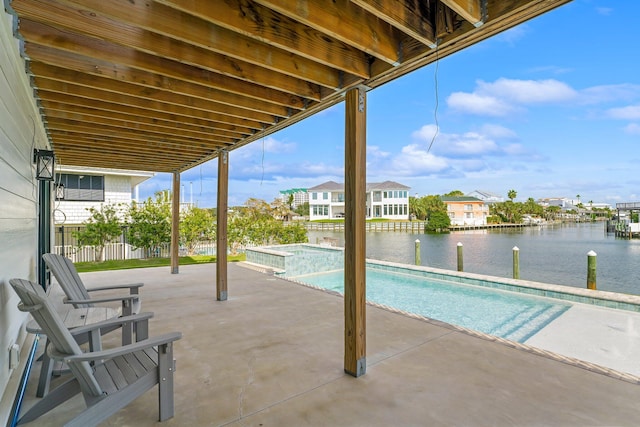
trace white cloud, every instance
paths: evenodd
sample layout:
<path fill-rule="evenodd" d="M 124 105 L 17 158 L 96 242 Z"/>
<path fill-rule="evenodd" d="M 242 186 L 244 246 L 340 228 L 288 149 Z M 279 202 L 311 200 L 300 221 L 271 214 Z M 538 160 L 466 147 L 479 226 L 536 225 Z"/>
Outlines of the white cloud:
<path fill-rule="evenodd" d="M 399 153 L 392 155 L 391 168 L 388 168 L 389 161 L 382 162 L 371 165 L 369 170 L 379 175 L 386 172 L 405 177 L 465 178 L 472 179 L 478 176 L 494 177 L 502 173 L 511 173 L 515 170 L 522 170 L 523 166 L 522 160 L 537 162 L 542 157 L 514 141 L 518 139 L 518 135 L 512 130 L 503 126 L 492 124 L 485 124 L 478 129 L 459 134 L 440 132 L 433 138 L 437 130 L 436 125 L 428 124 L 411 133 L 412 143 L 404 146 Z M 380 166 L 386 167 L 381 173 Z M 433 145 L 429 148 L 433 140 Z"/>
<path fill-rule="evenodd" d="M 577 92 L 565 83 L 553 79 L 543 80 L 517 80 L 502 78 L 490 83 L 479 80 L 476 84 L 476 88 L 472 93 L 458 92 L 452 93 L 447 99 L 448 106 L 455 110 L 472 114 L 491 116 L 504 116 L 520 110 L 524 106 L 535 104 L 555 103 L 568 101 L 577 97 Z"/>
<path fill-rule="evenodd" d="M 640 85 L 634 84 L 618 84 L 614 85 L 600 85 L 587 88 L 580 91 L 579 100 L 582 104 L 597 104 L 609 102 L 631 102 L 640 99 Z"/>
<path fill-rule="evenodd" d="M 517 138 L 517 134 L 512 130 L 503 126 L 499 125 L 491 124 L 484 124 L 479 131 L 488 137 L 492 138 L 513 139 Z"/>
<path fill-rule="evenodd" d="M 562 67 L 555 65 L 548 65 L 546 66 L 542 66 L 534 67 L 528 70 L 529 72 L 534 73 L 538 73 L 553 74 L 557 75 L 561 74 L 565 74 L 573 71 L 573 68 Z"/>
<path fill-rule="evenodd" d="M 402 176 L 427 176 L 436 173 L 440 173 L 447 170 L 450 166 L 445 158 L 435 156 L 433 153 L 427 152 L 427 149 L 417 144 L 411 144 L 402 148 L 401 152 L 394 158 L 391 165 L 394 174 Z"/>
<path fill-rule="evenodd" d="M 636 123 L 630 123 L 632 124 L 628 124 L 624 129 L 625 132 L 632 135 L 640 135 L 640 125 Z"/>
<path fill-rule="evenodd" d="M 511 113 L 515 110 L 514 106 L 493 96 L 475 93 L 453 92 L 447 99 L 447 103 L 449 107 L 455 110 L 472 114 L 491 116 L 504 116 Z"/>
<path fill-rule="evenodd" d="M 537 103 L 552 103 L 564 101 L 575 98 L 577 94 L 576 91 L 566 84 L 557 80 L 552 79 L 544 80 L 517 80 L 501 78 L 492 83 L 481 81 L 477 82 L 477 88 L 475 92 L 504 99 L 517 104 L 527 105 Z"/>
<path fill-rule="evenodd" d="M 640 105 L 633 105 L 629 106 L 609 109 L 606 113 L 608 117 L 615 119 L 631 120 L 635 120 L 640 119 Z"/>
<path fill-rule="evenodd" d="M 435 130 L 435 126 L 431 125 L 427 125 L 412 134 L 413 139 L 426 147 L 425 148 L 429 147 L 433 139 L 432 150 L 435 154 L 453 157 L 466 157 L 475 156 L 498 151 L 499 149 L 495 141 L 485 135 L 475 132 L 469 132 L 462 134 L 447 134 L 441 133 L 433 140 Z M 495 131 L 499 128 L 488 128 Z M 502 128 L 503 133 L 507 128 Z"/>
<path fill-rule="evenodd" d="M 367 145 L 367 158 L 369 159 L 373 158 L 374 159 L 383 159 L 388 158 L 391 154 L 391 153 L 384 151 L 381 150 L 379 146 L 369 145 Z"/>
<path fill-rule="evenodd" d="M 529 27 L 525 24 L 521 24 L 497 35 L 495 38 L 498 41 L 500 41 L 512 46 L 516 44 L 516 42 L 523 38 L 527 35 L 529 31 Z"/>
<path fill-rule="evenodd" d="M 273 154 L 273 153 L 280 154 L 288 154 L 294 152 L 296 149 L 296 143 L 289 143 L 281 141 L 270 136 L 260 140 L 256 141 L 231 152 L 231 161 L 241 161 L 252 158 L 262 158 L 262 155 Z"/>

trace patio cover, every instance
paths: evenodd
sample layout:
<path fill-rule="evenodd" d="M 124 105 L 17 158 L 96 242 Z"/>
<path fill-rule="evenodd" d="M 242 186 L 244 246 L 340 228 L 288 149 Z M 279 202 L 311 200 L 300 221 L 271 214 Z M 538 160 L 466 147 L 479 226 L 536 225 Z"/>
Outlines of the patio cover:
<path fill-rule="evenodd" d="M 120 1 L 88 0 L 4 0 L 18 19 L 18 36 L 24 39 L 24 52 L 44 122 L 58 162 L 67 166 L 84 166 L 169 172 L 181 172 L 218 156 L 221 149 L 232 150 L 284 128 L 343 100 L 346 92 L 360 85 L 374 88 L 568 2 L 569 0 L 241 0 L 142 0 Z"/>

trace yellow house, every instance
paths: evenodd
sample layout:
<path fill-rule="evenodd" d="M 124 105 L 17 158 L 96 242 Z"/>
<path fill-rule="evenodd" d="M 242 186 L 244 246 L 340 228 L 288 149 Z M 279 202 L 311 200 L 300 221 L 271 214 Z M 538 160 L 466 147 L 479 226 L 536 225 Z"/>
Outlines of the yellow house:
<path fill-rule="evenodd" d="M 447 206 L 447 211 L 452 225 L 473 225 L 475 226 L 487 224 L 487 216 L 489 216 L 489 207 L 481 200 L 475 197 L 463 196 L 444 196 L 440 198 Z"/>

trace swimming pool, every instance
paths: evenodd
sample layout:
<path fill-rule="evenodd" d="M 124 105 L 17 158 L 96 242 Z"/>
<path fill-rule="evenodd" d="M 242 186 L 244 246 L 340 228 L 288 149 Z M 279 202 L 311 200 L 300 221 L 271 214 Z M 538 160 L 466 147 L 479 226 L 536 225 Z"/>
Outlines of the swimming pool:
<path fill-rule="evenodd" d="M 459 283 L 453 283 L 442 280 L 388 272 L 368 268 L 366 273 L 367 281 L 367 300 L 448 323 L 519 342 L 523 342 L 570 308 L 571 304 L 563 301 Z M 298 281 L 322 288 L 344 293 L 344 274 L 343 270 L 293 277 Z"/>

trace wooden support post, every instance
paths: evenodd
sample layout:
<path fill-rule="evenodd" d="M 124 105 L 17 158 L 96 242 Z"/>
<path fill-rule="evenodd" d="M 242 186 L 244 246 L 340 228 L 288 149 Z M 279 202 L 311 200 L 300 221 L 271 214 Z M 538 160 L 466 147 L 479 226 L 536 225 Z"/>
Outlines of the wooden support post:
<path fill-rule="evenodd" d="M 419 239 L 416 239 L 415 242 L 415 265 L 417 265 L 417 266 L 421 265 L 421 258 L 420 247 L 421 243 Z"/>
<path fill-rule="evenodd" d="M 218 181 L 217 204 L 217 241 L 216 254 L 217 258 L 216 265 L 216 297 L 218 301 L 227 301 L 227 222 L 228 200 L 228 152 L 225 150 L 221 150 L 218 156 Z"/>
<path fill-rule="evenodd" d="M 587 253 L 588 259 L 587 284 L 587 288 L 593 290 L 597 290 L 596 281 L 596 276 L 597 254 L 592 250 Z"/>
<path fill-rule="evenodd" d="M 513 278 L 516 279 L 520 279 L 519 255 L 519 248 L 515 245 L 512 250 L 513 254 Z"/>
<path fill-rule="evenodd" d="M 463 270 L 463 245 L 460 241 L 457 244 L 457 271 L 462 272 Z"/>
<path fill-rule="evenodd" d="M 365 252 L 366 236 L 365 232 L 366 200 L 366 93 L 363 86 L 349 90 L 346 95 L 345 152 L 345 257 L 344 268 L 345 340 L 344 369 L 346 373 L 358 377 L 366 373 L 366 295 Z"/>
<path fill-rule="evenodd" d="M 180 199 L 180 172 L 174 172 L 173 175 L 172 194 L 173 194 L 172 198 L 171 235 L 171 252 L 170 256 L 171 260 L 171 274 L 179 274 L 179 233 Z"/>

